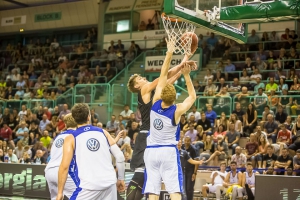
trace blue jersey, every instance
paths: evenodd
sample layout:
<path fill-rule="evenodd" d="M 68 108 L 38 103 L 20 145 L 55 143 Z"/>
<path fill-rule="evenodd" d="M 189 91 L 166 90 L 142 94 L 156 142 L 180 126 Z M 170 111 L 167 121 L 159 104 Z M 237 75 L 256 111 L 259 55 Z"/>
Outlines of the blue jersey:
<path fill-rule="evenodd" d="M 150 116 L 150 129 L 149 134 L 147 138 L 147 146 L 166 145 L 177 145 L 178 141 L 180 137 L 180 128 L 179 124 L 176 124 L 174 117 L 176 109 L 176 105 L 171 105 L 170 107 L 163 109 L 161 106 L 162 100 L 157 100 L 153 105 L 151 109 Z"/>
<path fill-rule="evenodd" d="M 110 146 L 108 141 L 102 129 L 91 125 L 87 125 L 78 128 L 73 134 L 75 141 L 75 147 L 73 159 L 74 165 L 74 169 L 69 171 L 70 176 L 74 181 L 77 187 L 89 190 L 99 191 L 100 190 L 104 190 L 116 183 L 117 180 L 116 175 L 114 168 L 112 164 L 112 159 L 110 151 Z"/>

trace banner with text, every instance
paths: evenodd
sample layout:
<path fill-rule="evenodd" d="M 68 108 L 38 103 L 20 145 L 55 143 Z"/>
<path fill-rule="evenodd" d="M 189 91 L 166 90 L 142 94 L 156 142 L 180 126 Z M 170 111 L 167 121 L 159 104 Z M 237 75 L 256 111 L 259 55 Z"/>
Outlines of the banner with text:
<path fill-rule="evenodd" d="M 144 39 L 162 39 L 167 36 L 166 31 L 164 30 L 150 30 L 148 31 L 144 31 Z"/>
<path fill-rule="evenodd" d="M 22 15 L 24 16 L 9 17 L 3 18 L 1 20 L 1 26 L 10 26 L 15 25 L 26 24 L 26 15 Z"/>
<path fill-rule="evenodd" d="M 146 10 L 157 9 L 161 10 L 161 8 L 163 4 L 163 0 L 137 0 L 134 7 L 134 10 Z"/>
<path fill-rule="evenodd" d="M 106 13 L 110 13 L 121 12 L 131 11 L 135 2 L 135 0 L 122 0 L 124 1 L 118 0 L 114 0 L 116 1 L 110 1 L 108 7 L 107 5 Z"/>
<path fill-rule="evenodd" d="M 165 56 L 149 56 L 145 58 L 145 71 L 148 72 L 160 72 L 162 66 L 165 58 Z M 184 55 L 173 55 L 171 62 L 171 64 L 170 68 L 171 68 L 181 63 L 182 59 L 183 59 Z M 201 54 L 194 54 L 190 60 L 199 61 L 200 55 Z"/>
<path fill-rule="evenodd" d="M 37 14 L 35 16 L 35 22 L 41 22 L 50 21 L 61 20 L 62 14 L 61 12 L 55 12 L 51 13 L 47 13 Z"/>

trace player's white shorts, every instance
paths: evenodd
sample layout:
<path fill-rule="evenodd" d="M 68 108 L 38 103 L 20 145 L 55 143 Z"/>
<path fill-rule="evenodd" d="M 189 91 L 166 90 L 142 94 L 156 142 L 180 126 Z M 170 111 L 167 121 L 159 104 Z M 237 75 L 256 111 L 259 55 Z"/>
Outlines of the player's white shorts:
<path fill-rule="evenodd" d="M 219 186 L 222 188 L 220 189 L 223 189 L 222 184 L 218 184 L 212 185 L 213 184 L 208 184 L 209 192 L 210 193 L 215 193 L 218 185 Z"/>
<path fill-rule="evenodd" d="M 169 194 L 176 193 L 182 193 L 183 189 L 183 178 L 178 149 L 175 145 L 166 145 L 164 146 L 155 146 L 147 147 L 144 154 L 144 160 L 146 168 L 145 173 L 145 179 L 143 191 L 144 194 L 150 193 L 159 195 L 161 190 L 161 183 L 163 179 L 167 191 Z"/>
<path fill-rule="evenodd" d="M 75 190 L 70 198 L 70 200 L 117 200 L 117 191 L 116 184 L 113 184 L 113 185 L 105 190 L 99 191 L 89 190 L 83 189 L 79 187 Z"/>
<path fill-rule="evenodd" d="M 45 172 L 45 177 L 47 181 L 50 193 L 51 199 L 52 200 L 56 200 L 57 193 L 58 189 L 58 173 L 59 167 L 57 167 L 48 169 Z M 74 182 L 70 176 L 68 176 L 66 181 L 64 189 L 63 194 L 69 198 L 70 198 L 76 188 L 76 186 Z"/>

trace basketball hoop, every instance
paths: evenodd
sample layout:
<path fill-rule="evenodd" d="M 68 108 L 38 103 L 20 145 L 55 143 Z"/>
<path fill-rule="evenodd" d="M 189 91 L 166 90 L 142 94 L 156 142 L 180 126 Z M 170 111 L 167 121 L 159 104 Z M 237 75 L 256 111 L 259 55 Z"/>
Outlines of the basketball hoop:
<path fill-rule="evenodd" d="M 168 36 L 169 41 L 172 42 L 175 47 L 175 49 L 174 53 L 179 54 L 177 53 L 192 55 L 193 53 L 191 50 L 191 46 L 195 29 L 194 25 L 186 21 L 182 21 L 178 19 L 169 17 L 164 14 L 166 13 L 162 13 L 161 17 L 165 29 Z"/>

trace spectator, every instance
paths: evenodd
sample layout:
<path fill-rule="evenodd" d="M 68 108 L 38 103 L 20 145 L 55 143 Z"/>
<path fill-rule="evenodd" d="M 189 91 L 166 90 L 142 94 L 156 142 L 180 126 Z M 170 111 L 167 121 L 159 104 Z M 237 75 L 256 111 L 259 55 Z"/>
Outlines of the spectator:
<path fill-rule="evenodd" d="M 196 121 L 199 121 L 197 120 L 201 119 L 201 117 L 200 112 L 197 111 L 197 107 L 196 106 L 192 106 L 192 110 L 188 115 L 188 119 L 189 119 L 191 115 L 194 115 Z"/>
<path fill-rule="evenodd" d="M 15 145 L 19 140 L 23 139 L 24 135 L 24 132 L 28 132 L 28 128 L 26 127 L 26 123 L 25 121 L 21 121 L 20 125 L 20 129 L 19 127 L 16 133 L 17 138 L 15 139 L 14 140 Z"/>
<path fill-rule="evenodd" d="M 229 92 L 239 92 L 241 89 L 241 84 L 239 83 L 239 79 L 238 78 L 234 78 L 232 85 L 228 89 Z"/>
<path fill-rule="evenodd" d="M 129 105 L 125 105 L 124 108 L 124 110 L 119 114 L 122 115 L 124 121 L 125 119 L 126 121 L 130 119 L 131 112 L 132 114 L 133 112 L 133 111 L 129 109 Z"/>
<path fill-rule="evenodd" d="M 208 46 L 211 51 L 213 51 L 215 48 L 218 42 L 218 40 L 219 39 L 215 38 L 215 35 L 212 31 L 210 35 L 210 36 L 206 41 Z"/>
<path fill-rule="evenodd" d="M 270 91 L 272 90 L 277 91 L 278 90 L 278 86 L 274 81 L 274 77 L 270 77 L 269 80 L 269 82 L 266 86 L 265 91 L 271 92 Z"/>
<path fill-rule="evenodd" d="M 135 113 L 131 113 L 130 115 L 130 119 L 127 121 L 126 128 L 127 129 L 131 127 L 132 122 L 137 122 L 138 123 L 137 119 L 136 121 L 136 117 Z"/>
<path fill-rule="evenodd" d="M 180 122 L 179 123 L 181 132 L 184 128 L 188 123 L 188 122 L 185 117 L 185 114 L 183 114 L 182 116 L 181 114 Z"/>
<path fill-rule="evenodd" d="M 215 95 L 217 98 L 216 104 L 213 108 L 219 113 L 220 112 L 224 112 L 229 114 L 229 112 L 227 112 L 231 109 L 229 109 L 231 105 L 229 104 L 231 104 L 230 95 L 227 91 L 228 88 L 227 87 L 223 87 L 221 91 L 219 93 Z M 208 108 L 208 105 L 207 106 Z"/>
<path fill-rule="evenodd" d="M 106 69 L 103 74 L 103 76 L 106 76 L 107 80 L 108 83 L 115 75 L 115 69 L 114 71 L 111 67 L 111 64 L 109 63 L 106 64 Z"/>
<path fill-rule="evenodd" d="M 293 174 L 295 176 L 300 176 L 300 171 L 299 173 L 300 167 L 300 149 L 298 150 L 297 150 L 296 154 L 293 158 L 293 160 L 294 170 L 298 170 L 296 171 L 294 171 Z"/>
<path fill-rule="evenodd" d="M 137 122 L 133 122 L 131 125 L 131 128 L 129 128 L 128 133 L 128 138 L 129 136 L 132 142 L 134 139 L 137 135 L 139 131 L 138 124 Z"/>
<path fill-rule="evenodd" d="M 18 163 L 18 159 L 16 155 L 13 153 L 13 149 L 10 148 L 10 150 L 9 148 L 7 154 L 8 158 L 8 163 Z"/>
<path fill-rule="evenodd" d="M 257 51 L 258 49 L 259 38 L 256 34 L 256 30 L 255 32 L 254 28 L 251 32 L 251 36 L 249 36 L 247 40 L 247 44 L 249 45 L 248 48 L 249 51 Z"/>
<path fill-rule="evenodd" d="M 255 108 L 260 116 L 261 112 L 262 114 L 262 110 L 265 106 L 268 98 L 266 94 L 264 92 L 263 94 L 263 89 L 261 88 L 258 89 L 258 94 L 255 95 L 254 100 L 254 104 Z"/>
<path fill-rule="evenodd" d="M 69 105 L 65 104 L 63 105 L 63 109 L 60 113 L 58 117 L 59 120 L 62 120 L 64 116 L 70 113 L 70 110 L 68 110 L 68 106 Z"/>
<path fill-rule="evenodd" d="M 12 131 L 10 127 L 9 128 L 7 123 L 9 122 L 4 121 L 3 124 L 3 126 L 0 130 L 0 140 L 4 140 L 8 141 L 12 140 Z"/>
<path fill-rule="evenodd" d="M 197 132 L 194 128 L 194 124 L 193 123 L 189 123 L 189 130 L 185 133 L 185 137 L 189 137 L 192 143 L 195 141 L 196 141 L 197 133 Z"/>
<path fill-rule="evenodd" d="M 232 114 L 236 114 L 238 118 L 242 123 L 246 122 L 246 114 L 241 108 L 241 104 L 238 102 L 237 102 L 235 107 L 236 109 L 232 111 Z M 242 93 L 241 96 L 243 95 Z"/>
<path fill-rule="evenodd" d="M 252 103 L 248 105 L 248 107 L 245 117 L 245 124 L 243 130 L 244 134 L 249 135 L 249 133 L 253 133 L 254 129 L 257 125 L 257 112 L 254 108 L 253 104 Z"/>
<path fill-rule="evenodd" d="M 241 116 L 240 117 L 240 112 L 242 112 L 246 111 L 250 102 L 250 97 L 249 99 L 250 93 L 248 91 L 247 87 L 242 87 L 242 91 L 239 93 L 235 95 L 235 99 L 236 97 L 238 101 L 236 104 L 236 110 L 232 112 L 234 113 L 239 111 L 238 115 L 241 121 L 244 122 L 244 118 L 243 120 Z M 238 108 L 240 110 L 238 111 L 237 110 Z"/>
<path fill-rule="evenodd" d="M 127 131 L 123 131 L 121 135 L 119 134 L 118 133 L 119 138 L 117 142 L 118 146 L 121 147 L 125 144 L 129 144 L 130 146 L 130 141 L 131 141 L 130 137 L 127 136 Z"/>
<path fill-rule="evenodd" d="M 42 133 L 46 128 L 47 124 L 50 124 L 50 121 L 48 119 L 46 114 L 43 114 L 42 120 L 40 121 L 39 128 Z"/>
<path fill-rule="evenodd" d="M 215 123 L 216 125 L 217 116 L 216 112 L 212 110 L 212 105 L 208 104 L 207 107 L 207 111 L 205 113 L 206 117 L 211 123 L 211 127 L 214 127 Z M 211 132 L 210 136 L 212 134 Z"/>
<path fill-rule="evenodd" d="M 23 154 L 21 158 L 19 159 L 18 163 L 23 164 L 31 164 L 30 155 L 29 156 L 28 152 L 23 152 Z"/>
<path fill-rule="evenodd" d="M 210 157 L 215 151 L 215 146 L 211 136 L 208 135 L 203 143 L 204 143 L 203 151 L 200 155 L 200 158 L 198 159 L 205 161 L 203 160 L 208 160 Z"/>
<path fill-rule="evenodd" d="M 206 115 L 203 111 L 201 114 L 201 118 L 199 121 L 198 119 L 197 126 L 199 125 L 203 127 L 204 133 L 204 134 L 208 135 L 212 135 L 212 128 L 210 120 L 206 118 Z"/>
<path fill-rule="evenodd" d="M 243 133 L 243 131 L 242 122 L 241 122 L 236 114 L 231 114 L 230 117 L 229 122 L 232 124 L 234 124 L 235 129 L 241 136 Z"/>
<path fill-rule="evenodd" d="M 251 133 L 253 134 L 250 134 L 250 141 L 246 143 L 245 150 L 246 148 L 246 153 L 247 161 L 251 161 L 252 165 L 255 166 L 256 166 L 256 162 L 262 161 L 261 158 L 262 157 L 257 157 L 259 151 L 259 147 L 257 141 L 256 143 L 256 138 L 255 134 Z"/>
<path fill-rule="evenodd" d="M 227 115 L 223 112 L 222 112 L 220 117 L 221 118 L 217 120 L 217 122 L 216 127 L 220 127 L 218 126 L 223 125 L 223 131 L 227 131 L 229 126 L 229 122 L 230 123 L 226 116 Z"/>
<path fill-rule="evenodd" d="M 44 147 L 48 148 L 52 140 L 50 136 L 49 137 L 49 132 L 46 130 L 43 131 L 43 135 L 40 139 L 40 142 L 42 142 Z"/>
<path fill-rule="evenodd" d="M 284 111 L 283 113 L 283 108 L 280 104 L 277 108 L 277 112 L 276 114 L 275 121 L 280 124 L 282 124 L 286 121 L 287 117 L 287 115 Z"/>
<path fill-rule="evenodd" d="M 275 116 L 275 115 L 273 111 L 272 111 L 268 105 L 267 104 L 264 108 L 264 112 L 262 114 L 262 121 L 265 122 L 267 121 L 267 117 L 270 113 L 274 118 Z"/>
<path fill-rule="evenodd" d="M 231 162 L 235 162 L 237 163 L 237 167 L 240 168 L 245 168 L 247 162 L 247 158 L 245 154 L 243 154 L 240 146 L 237 146 L 235 150 L 236 151 L 235 154 L 233 154 L 231 158 Z"/>
<path fill-rule="evenodd" d="M 43 156 L 43 151 L 41 150 L 37 150 L 36 153 L 35 157 L 33 161 L 33 163 L 38 165 L 41 164 L 45 165 L 46 163 L 45 158 Z"/>
<path fill-rule="evenodd" d="M 207 85 L 205 86 L 204 93 L 206 93 L 210 90 L 214 92 L 213 93 L 217 91 L 218 88 L 217 87 L 214 83 L 213 85 L 212 79 L 208 79 Z"/>
<path fill-rule="evenodd" d="M 232 63 L 230 59 L 227 59 L 227 64 L 224 69 L 225 75 L 225 79 L 228 80 L 234 76 L 232 75 L 228 75 L 231 73 L 235 71 L 236 69 L 235 65 L 233 64 Z"/>
<path fill-rule="evenodd" d="M 289 168 L 292 168 L 292 157 L 290 157 L 288 153 L 288 149 L 286 148 L 285 147 L 282 151 L 282 155 L 280 155 L 277 159 L 277 160 L 274 165 L 274 173 L 273 173 L 274 175 L 279 174 L 283 174 L 287 175 L 287 171 L 285 171 Z"/>
<path fill-rule="evenodd" d="M 267 120 L 267 121 L 264 126 L 264 132 L 268 133 L 267 134 L 267 137 L 272 139 L 272 141 L 275 145 L 276 142 L 278 129 L 278 125 L 274 120 L 273 115 L 269 114 L 268 113 Z"/>
<path fill-rule="evenodd" d="M 118 123 L 117 123 L 115 115 L 112 115 L 111 118 L 111 120 L 107 122 L 106 127 L 107 131 L 110 133 L 115 133 L 118 127 Z"/>
<path fill-rule="evenodd" d="M 229 127 L 229 129 L 225 136 L 225 140 L 228 145 L 228 147 L 232 149 L 232 154 L 236 153 L 235 152 L 235 150 L 238 145 L 238 144 L 240 137 L 239 133 L 235 130 L 235 126 L 234 124 L 230 124 Z"/>

